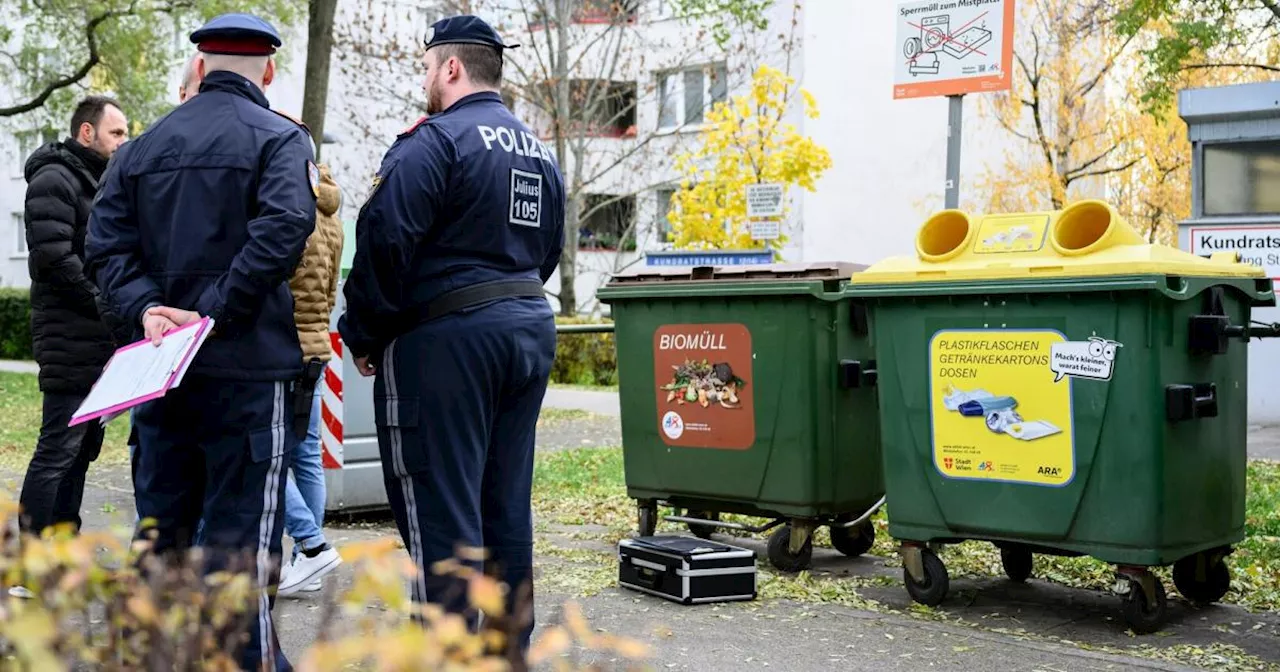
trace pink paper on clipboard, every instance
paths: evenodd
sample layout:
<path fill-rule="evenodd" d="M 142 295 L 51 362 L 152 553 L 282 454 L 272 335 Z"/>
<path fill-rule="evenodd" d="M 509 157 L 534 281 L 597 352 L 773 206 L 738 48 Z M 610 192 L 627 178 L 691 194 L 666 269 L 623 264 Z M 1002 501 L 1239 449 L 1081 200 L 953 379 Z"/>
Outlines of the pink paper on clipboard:
<path fill-rule="evenodd" d="M 70 421 L 70 427 L 90 420 L 113 417 L 130 408 L 163 396 L 171 389 L 178 386 L 199 349 L 213 327 L 213 320 L 206 317 L 164 334 L 161 345 L 155 346 L 147 339 L 119 348 L 109 360 L 95 385 Z"/>

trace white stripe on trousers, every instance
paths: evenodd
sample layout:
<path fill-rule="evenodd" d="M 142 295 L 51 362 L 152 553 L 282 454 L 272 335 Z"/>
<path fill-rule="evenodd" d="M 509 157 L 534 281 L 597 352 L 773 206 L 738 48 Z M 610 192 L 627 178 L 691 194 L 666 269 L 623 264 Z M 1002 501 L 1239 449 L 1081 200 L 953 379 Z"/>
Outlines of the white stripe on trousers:
<path fill-rule="evenodd" d="M 412 475 L 408 472 L 404 459 L 404 451 L 402 431 L 400 425 L 398 402 L 399 402 L 394 361 L 397 341 L 393 340 L 386 348 L 381 369 L 384 375 L 387 403 L 386 413 L 390 446 L 393 462 L 393 468 L 398 480 L 405 504 L 407 524 L 409 552 L 418 572 L 411 586 L 411 597 L 413 601 L 420 603 L 426 602 L 426 574 L 428 570 L 425 566 L 424 551 Z"/>
<path fill-rule="evenodd" d="M 274 388 L 272 418 L 272 455 L 264 490 L 263 511 L 260 521 L 257 555 L 257 570 L 260 589 L 258 623 L 262 661 L 268 671 L 274 669 L 274 652 L 271 645 L 271 637 L 273 629 L 268 591 L 270 568 L 270 542 L 275 532 L 274 528 L 280 490 L 279 483 L 285 457 L 286 426 L 284 421 L 285 403 L 285 382 L 277 381 Z"/>

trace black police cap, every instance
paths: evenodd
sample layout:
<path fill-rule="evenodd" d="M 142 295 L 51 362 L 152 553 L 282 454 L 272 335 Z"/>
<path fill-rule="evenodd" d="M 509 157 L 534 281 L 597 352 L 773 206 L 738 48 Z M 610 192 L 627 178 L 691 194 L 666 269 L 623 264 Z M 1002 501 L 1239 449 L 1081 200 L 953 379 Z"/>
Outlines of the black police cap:
<path fill-rule="evenodd" d="M 273 26 L 259 17 L 250 14 L 238 13 L 231 13 L 217 16 L 190 35 L 190 40 L 197 45 L 198 50 L 205 53 L 240 55 L 272 55 L 282 43 L 280 36 Z"/>
<path fill-rule="evenodd" d="M 424 41 L 427 49 L 444 44 L 475 44 L 489 46 L 499 50 L 517 48 L 518 44 L 505 44 L 497 32 L 487 23 L 478 17 L 470 15 L 462 15 L 441 19 L 428 28 Z"/>

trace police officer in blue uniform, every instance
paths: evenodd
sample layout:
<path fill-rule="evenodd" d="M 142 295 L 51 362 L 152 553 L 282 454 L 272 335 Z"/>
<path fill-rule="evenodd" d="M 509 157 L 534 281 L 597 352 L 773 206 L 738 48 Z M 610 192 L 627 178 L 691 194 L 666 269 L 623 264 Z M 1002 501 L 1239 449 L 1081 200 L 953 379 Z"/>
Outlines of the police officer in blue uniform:
<path fill-rule="evenodd" d="M 548 381 L 555 348 L 555 324 L 542 287 L 559 264 L 562 249 L 565 193 L 559 168 L 547 147 L 507 109 L 499 95 L 503 50 L 509 48 L 489 25 L 472 15 L 441 19 L 428 30 L 424 59 L 429 116 L 399 135 L 383 159 L 372 192 L 358 217 L 353 265 L 344 288 L 346 309 L 338 330 L 364 376 L 376 374 L 374 404 L 385 483 L 399 530 L 422 575 L 412 586 L 412 598 L 458 610 L 466 593 L 449 579 L 431 574 L 433 563 L 455 556 L 455 546 L 486 548 L 495 570 L 508 585 L 508 608 L 521 590 L 532 591 L 532 525 L 530 497 L 535 426 Z M 532 616 L 519 643 L 527 646 Z"/>
<path fill-rule="evenodd" d="M 204 54 L 200 93 L 119 150 L 107 172 L 89 221 L 87 265 L 101 290 L 100 306 L 156 343 L 164 333 L 205 316 L 214 319 L 214 329 L 193 362 L 181 386 L 136 409 L 138 444 L 134 460 L 135 499 L 140 517 L 157 520 L 155 550 L 159 553 L 184 550 L 206 511 L 204 535 L 212 570 L 228 567 L 251 572 L 262 588 L 240 657 L 243 669 L 292 669 L 279 647 L 271 613 L 278 576 L 287 457 L 299 438 L 291 428 L 292 382 L 300 376 L 302 359 L 287 282 L 314 227 L 317 177 L 309 135 L 296 123 L 271 111 L 263 91 L 275 75 L 270 55 L 282 44 L 275 28 L 255 16 L 235 14 L 216 17 L 190 36 Z M 233 564 L 239 556 L 248 566 Z"/>

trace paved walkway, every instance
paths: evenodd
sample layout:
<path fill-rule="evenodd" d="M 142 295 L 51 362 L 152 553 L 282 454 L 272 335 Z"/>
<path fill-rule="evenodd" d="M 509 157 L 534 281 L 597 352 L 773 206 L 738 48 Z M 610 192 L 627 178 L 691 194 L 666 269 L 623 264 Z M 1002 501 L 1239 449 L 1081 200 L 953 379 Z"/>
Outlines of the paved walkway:
<path fill-rule="evenodd" d="M 33 374 L 38 373 L 39 367 L 35 362 L 29 361 L 0 360 L 0 372 L 25 373 Z"/>
<path fill-rule="evenodd" d="M 544 400 L 544 407 L 582 410 L 599 415 L 614 416 L 620 416 L 620 406 L 618 393 L 610 391 L 593 391 L 574 388 L 553 387 L 548 390 Z"/>
<path fill-rule="evenodd" d="M 1116 622 L 1118 599 L 1105 593 L 1064 587 L 1034 579 L 1025 584 L 1010 584 L 1001 578 L 954 577 L 953 595 L 943 607 L 970 626 L 911 618 L 907 593 L 897 584 L 862 589 L 863 594 L 899 611 L 895 614 L 830 604 L 770 599 L 748 603 L 684 606 L 612 587 L 587 597 L 544 589 L 535 601 L 539 627 L 559 621 L 560 607 L 567 599 L 579 602 L 591 627 L 637 639 L 652 647 L 652 669 L 692 671 L 726 669 L 805 672 L 911 670 L 938 668 L 989 670 L 1187 670 L 1204 668 L 1118 654 L 1136 645 L 1163 649 L 1170 659 L 1182 657 L 1166 647 L 1178 646 L 1211 651 L 1215 646 L 1232 645 L 1266 661 L 1280 660 L 1280 618 L 1272 614 L 1252 614 L 1226 604 L 1197 611 L 1175 601 L 1167 628 L 1158 636 L 1133 638 Z M 278 599 L 275 612 L 280 642 L 295 664 L 314 640 L 325 611 L 324 600 L 354 583 L 351 565 L 340 566 L 323 593 Z M 92 469 L 82 512 L 87 529 L 99 529 L 133 520 L 133 505 L 127 468 Z M 900 576 L 900 569 L 884 567 L 877 557 L 845 558 L 830 549 L 815 549 L 814 574 L 827 577 L 884 575 Z M 366 519 L 356 524 L 326 522 L 326 538 L 338 547 L 352 542 L 398 535 L 389 519 Z M 537 576 L 587 571 L 594 566 L 540 554 L 535 561 Z M 589 530 L 584 528 L 537 533 L 541 541 L 568 547 Z M 617 669 L 607 656 L 581 651 L 579 662 Z M 1183 662 L 1227 669 L 1225 659 L 1215 666 L 1208 655 Z M 756 538 L 732 540 L 762 554 L 762 542 Z M 2 474 L 0 480 L 20 480 L 16 474 Z"/>

